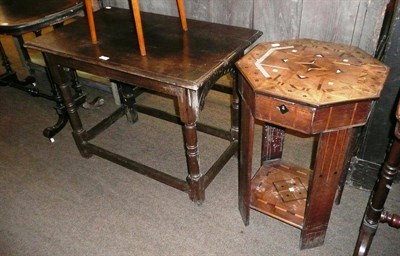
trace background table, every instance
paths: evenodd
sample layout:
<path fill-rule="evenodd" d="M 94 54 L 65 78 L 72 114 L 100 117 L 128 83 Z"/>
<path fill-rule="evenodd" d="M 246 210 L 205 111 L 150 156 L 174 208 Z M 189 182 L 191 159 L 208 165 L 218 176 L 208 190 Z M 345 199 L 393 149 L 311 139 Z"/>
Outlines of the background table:
<path fill-rule="evenodd" d="M 228 73 L 236 74 L 234 64 L 243 54 L 245 49 L 251 45 L 261 34 L 261 32 L 249 29 L 192 20 L 188 20 L 189 31 L 183 32 L 179 18 L 146 13 L 142 13 L 143 28 L 146 38 L 147 54 L 144 58 L 140 54 L 130 11 L 114 8 L 101 10 L 95 13 L 97 35 L 99 40 L 97 44 L 92 44 L 88 26 L 85 19 L 81 19 L 52 33 L 47 34 L 27 43 L 26 47 L 42 51 L 46 58 L 52 77 L 60 89 L 69 115 L 75 141 L 83 156 L 88 157 L 94 154 L 143 174 L 187 193 L 192 200 L 199 203 L 205 199 L 205 190 L 225 164 L 238 150 L 238 97 L 234 89 L 232 99 L 232 126 L 230 132 L 222 132 L 210 127 L 203 129 L 213 134 L 231 140 L 230 144 L 209 170 L 203 174 L 200 168 L 197 129 L 201 127 L 197 122 L 207 94 L 219 78 Z M 135 86 L 176 98 L 179 121 L 183 126 L 188 173 L 187 180 L 182 180 L 92 144 L 90 140 L 110 126 L 120 117 L 127 113 L 130 121 L 136 121 L 136 109 L 157 116 L 161 112 L 136 105 L 132 89 Z M 73 103 L 70 88 L 70 82 L 64 68 L 80 70 L 102 76 L 125 84 L 119 84 L 120 94 L 124 105 L 89 131 L 84 128 L 76 108 Z"/>
<path fill-rule="evenodd" d="M 24 41 L 23 34 L 30 32 L 34 32 L 39 37 L 42 29 L 51 26 L 61 26 L 63 22 L 78 15 L 83 8 L 83 2 L 75 0 L 59 0 L 55 1 L 41 0 L 0 0 L 0 34 L 9 35 L 13 37 L 22 62 L 30 71 L 34 65 L 31 61 L 28 51 L 23 47 Z M 13 70 L 1 42 L 0 43 L 0 52 L 3 66 L 5 67 L 5 73 L 0 75 L 0 85 L 13 87 L 25 91 L 34 96 L 42 97 L 53 101 L 57 104 L 56 108 L 59 119 L 56 125 L 45 129 L 44 134 L 46 137 L 51 138 L 64 127 L 67 122 L 67 116 L 58 91 L 50 80 L 51 94 L 41 92 L 36 86 L 34 78 L 30 76 L 22 81 L 18 79 L 17 75 Z M 81 102 L 84 102 L 84 95 L 79 89 L 75 98 Z"/>

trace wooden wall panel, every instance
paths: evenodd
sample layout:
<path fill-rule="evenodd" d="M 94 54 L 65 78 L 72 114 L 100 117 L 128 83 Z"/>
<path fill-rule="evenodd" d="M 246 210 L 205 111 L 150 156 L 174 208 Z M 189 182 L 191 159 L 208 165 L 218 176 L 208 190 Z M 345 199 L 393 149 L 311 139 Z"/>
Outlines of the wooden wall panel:
<path fill-rule="evenodd" d="M 209 21 L 217 23 L 227 24 L 244 27 L 251 27 L 253 20 L 253 0 L 246 0 L 242 1 L 234 0 L 187 0 L 185 3 L 187 18 L 199 20 Z M 176 0 L 144 0 L 139 1 L 141 10 L 147 12 L 157 13 L 166 15 L 177 16 L 178 14 L 176 3 Z M 124 8 L 128 8 L 129 0 L 103 0 L 104 4 L 105 5 Z"/>
<path fill-rule="evenodd" d="M 369 53 L 373 54 L 377 46 L 380 33 L 386 9 L 386 5 L 389 0 L 364 0 L 360 7 L 359 12 L 360 19 L 357 23 L 357 26 L 355 30 L 355 34 L 353 40 L 353 45 L 359 46 L 362 49 Z M 358 36 L 358 38 L 355 37 Z"/>
<path fill-rule="evenodd" d="M 345 0 L 316 1 L 314 0 L 303 0 L 300 32 L 299 37 L 304 38 L 310 38 L 333 42 L 347 44 L 351 44 L 354 31 L 355 23 L 357 19 L 358 8 L 361 0 L 343 1 Z"/>
<path fill-rule="evenodd" d="M 384 16 L 387 0 L 300 0 L 185 0 L 187 17 L 189 18 L 258 29 L 265 34 L 257 41 L 273 41 L 298 38 L 310 38 L 358 46 L 370 54 L 374 54 L 377 44 Z M 140 0 L 140 7 L 144 11 L 176 16 L 178 15 L 175 0 Z M 126 8 L 129 7 L 129 0 L 103 0 L 104 5 Z"/>
<path fill-rule="evenodd" d="M 103 0 L 103 6 L 109 6 L 123 8 L 129 8 L 129 0 Z"/>
<path fill-rule="evenodd" d="M 254 0 L 254 28 L 263 31 L 263 35 L 258 41 L 274 41 L 299 38 L 300 25 L 302 10 L 302 4 L 303 0 L 281 1 L 283 0 Z"/>
<path fill-rule="evenodd" d="M 234 0 L 223 0 L 225 1 L 217 0 L 199 0 L 196 2 L 203 3 L 208 3 L 209 8 L 203 11 L 203 13 L 207 13 L 208 18 L 206 20 L 217 23 L 228 24 L 236 26 L 245 27 L 249 28 L 252 27 L 253 21 L 253 0 L 244 0 L 240 1 Z M 194 7 L 188 10 L 190 13 L 196 10 Z M 185 1 L 190 7 L 190 3 L 195 1 Z"/>
<path fill-rule="evenodd" d="M 141 10 L 147 12 L 155 13 L 173 16 L 178 16 L 178 14 L 177 5 L 175 0 L 147 0 L 143 1 L 139 1 Z"/>

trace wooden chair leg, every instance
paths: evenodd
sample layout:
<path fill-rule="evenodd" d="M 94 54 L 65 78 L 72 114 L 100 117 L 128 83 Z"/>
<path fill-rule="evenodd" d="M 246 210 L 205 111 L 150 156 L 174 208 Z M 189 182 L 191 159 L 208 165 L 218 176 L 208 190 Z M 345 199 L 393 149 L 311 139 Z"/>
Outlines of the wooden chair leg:
<path fill-rule="evenodd" d="M 135 24 L 137 35 L 139 46 L 141 56 L 146 56 L 146 52 L 145 43 L 143 32 L 142 25 L 140 10 L 138 0 L 131 0 L 132 8 Z M 92 43 L 95 44 L 97 43 L 97 38 L 94 20 L 92 7 L 91 0 L 85 0 L 85 5 L 89 26 Z M 177 0 L 178 9 L 180 17 L 182 28 L 185 32 L 188 30 L 185 11 L 183 0 Z"/>
<path fill-rule="evenodd" d="M 358 238 L 353 255 L 356 256 L 364 256 L 368 254 L 373 238 L 377 230 L 379 222 L 384 223 L 388 223 L 390 227 L 400 228 L 400 216 L 395 214 L 391 214 L 383 210 L 386 200 L 391 188 L 392 183 L 398 171 L 400 163 L 400 103 L 397 110 L 397 122 L 394 141 L 386 161 L 381 169 L 380 176 L 373 190 L 364 215 L 363 221 L 362 221 Z"/>
<path fill-rule="evenodd" d="M 93 10 L 91 0 L 85 0 L 85 4 L 86 12 L 87 17 L 90 31 L 91 39 L 93 44 L 97 44 L 97 38 L 95 26 L 93 14 Z"/>
<path fill-rule="evenodd" d="M 134 18 L 136 29 L 139 46 L 140 52 L 142 56 L 145 56 L 146 54 L 145 44 L 142 26 L 140 10 L 138 0 L 131 0 Z"/>
<path fill-rule="evenodd" d="M 183 0 L 177 0 L 178 9 L 181 22 L 182 28 L 185 32 L 186 31 L 188 30 L 186 18 L 185 9 L 184 5 Z"/>

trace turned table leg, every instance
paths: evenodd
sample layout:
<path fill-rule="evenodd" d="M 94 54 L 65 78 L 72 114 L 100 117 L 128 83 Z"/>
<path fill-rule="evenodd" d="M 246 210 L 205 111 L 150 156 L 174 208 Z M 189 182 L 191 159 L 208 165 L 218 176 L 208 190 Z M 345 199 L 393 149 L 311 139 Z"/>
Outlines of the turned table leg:
<path fill-rule="evenodd" d="M 199 204 L 203 202 L 205 198 L 205 189 L 202 184 L 202 175 L 200 171 L 199 156 L 198 144 L 197 135 L 196 122 L 191 124 L 185 124 L 183 129 L 184 131 L 185 144 L 186 156 L 188 168 L 188 175 L 187 180 L 189 184 L 190 190 L 189 196 L 191 200 Z"/>
<path fill-rule="evenodd" d="M 63 100 L 64 105 L 69 118 L 70 124 L 73 130 L 72 133 L 78 148 L 82 156 L 86 157 L 90 157 L 92 155 L 85 149 L 84 145 L 87 141 L 89 137 L 86 130 L 83 127 L 81 120 L 79 116 L 77 107 L 75 103 L 73 94 L 72 83 L 68 74 L 69 69 L 54 64 L 50 55 L 45 55 L 50 74 L 55 84 L 58 88 Z"/>
<path fill-rule="evenodd" d="M 118 91 L 120 98 L 120 102 L 124 104 L 125 108 L 125 112 L 127 119 L 127 121 L 133 124 L 134 123 L 138 120 L 138 114 L 135 108 L 135 103 L 136 103 L 134 91 L 134 87 L 129 85 L 118 83 L 117 85 Z"/>

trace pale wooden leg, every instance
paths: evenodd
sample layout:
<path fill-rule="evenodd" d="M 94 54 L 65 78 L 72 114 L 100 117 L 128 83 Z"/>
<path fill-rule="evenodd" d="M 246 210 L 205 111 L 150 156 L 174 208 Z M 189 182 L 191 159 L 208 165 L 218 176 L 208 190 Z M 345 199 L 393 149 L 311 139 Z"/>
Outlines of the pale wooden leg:
<path fill-rule="evenodd" d="M 320 134 L 314 169 L 309 181 L 307 201 L 307 205 L 305 211 L 304 222 L 303 227 L 301 232 L 300 247 L 302 249 L 312 248 L 323 244 L 328 225 L 337 187 L 344 167 L 347 154 L 353 134 L 352 128 L 343 130 L 329 132 Z"/>
<path fill-rule="evenodd" d="M 91 0 L 85 0 L 85 4 L 86 12 L 87 17 L 90 31 L 91 39 L 93 44 L 97 44 L 97 38 L 95 26 L 93 15 L 93 12 Z"/>
<path fill-rule="evenodd" d="M 178 9 L 181 22 L 182 26 L 182 28 L 185 32 L 186 31 L 188 30 L 186 18 L 185 9 L 184 5 L 183 0 L 177 0 Z"/>
<path fill-rule="evenodd" d="M 138 40 L 140 51 L 141 55 L 144 56 L 146 55 L 145 43 L 144 38 L 142 26 L 140 10 L 138 0 L 131 0 L 136 29 Z"/>

